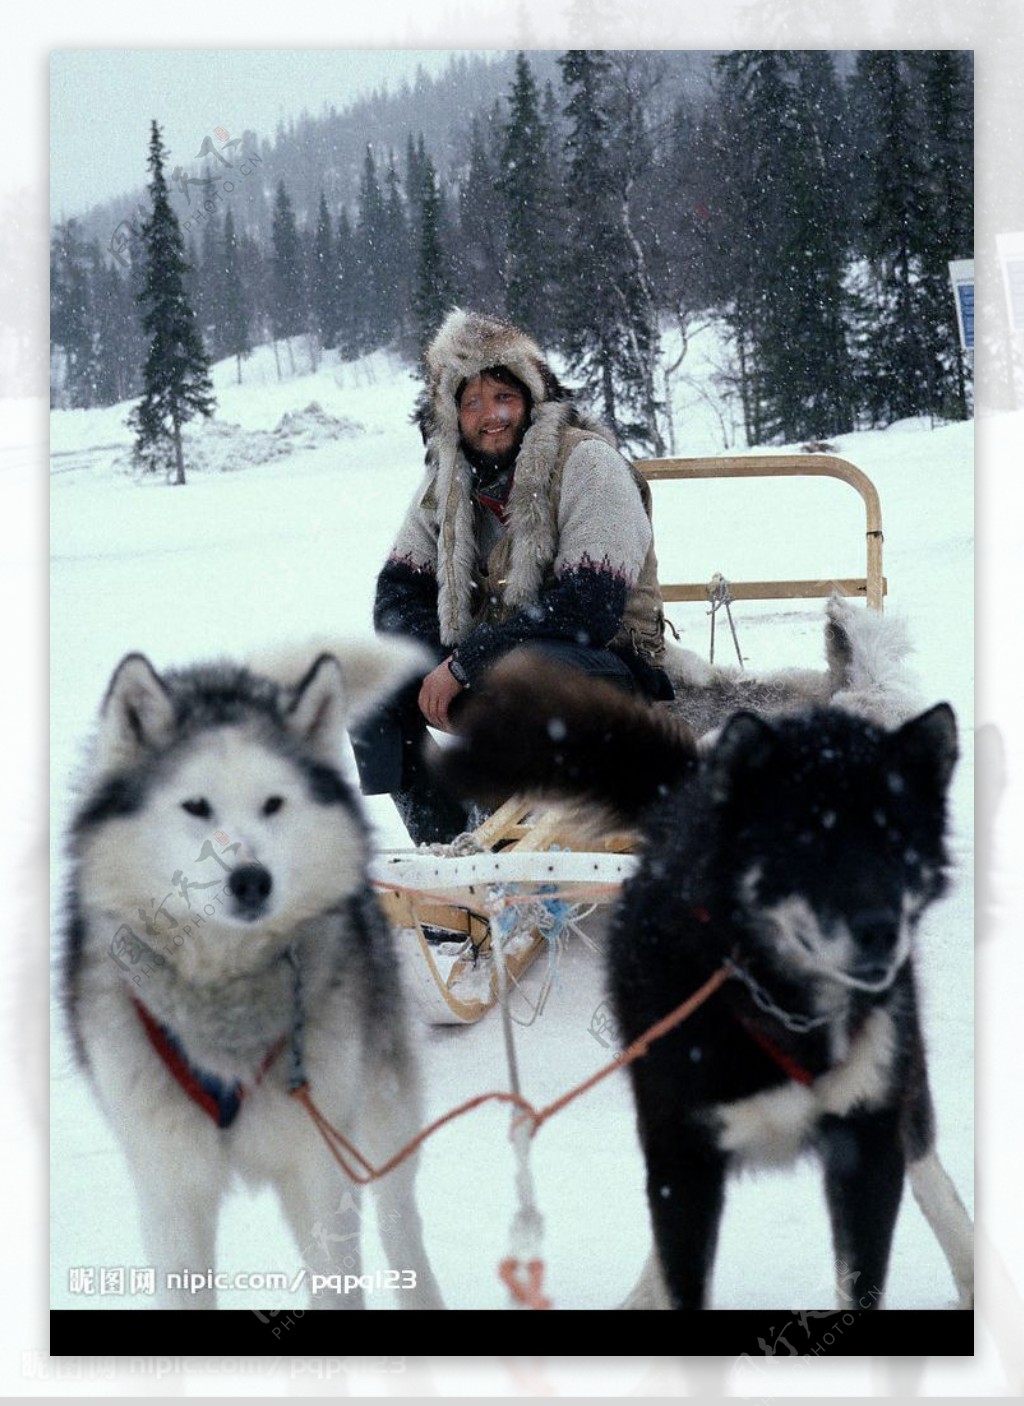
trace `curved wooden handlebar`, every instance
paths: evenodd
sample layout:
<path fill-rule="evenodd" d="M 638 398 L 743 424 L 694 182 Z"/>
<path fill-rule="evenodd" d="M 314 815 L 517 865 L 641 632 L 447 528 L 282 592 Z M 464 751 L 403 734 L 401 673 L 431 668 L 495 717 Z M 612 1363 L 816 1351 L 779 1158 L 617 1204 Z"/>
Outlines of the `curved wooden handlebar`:
<path fill-rule="evenodd" d="M 871 479 L 859 468 L 841 457 L 825 454 L 781 454 L 703 458 L 672 458 L 635 461 L 635 467 L 648 481 L 711 478 L 819 476 L 836 478 L 849 484 L 860 494 L 866 509 L 866 577 L 853 579 L 821 578 L 816 580 L 760 582 L 734 582 L 730 577 L 729 588 L 734 599 L 789 598 L 826 596 L 836 587 L 846 594 L 863 594 L 870 608 L 881 611 L 887 584 L 881 570 L 883 535 L 879 495 Z M 662 595 L 665 601 L 707 600 L 707 584 L 663 585 Z"/>

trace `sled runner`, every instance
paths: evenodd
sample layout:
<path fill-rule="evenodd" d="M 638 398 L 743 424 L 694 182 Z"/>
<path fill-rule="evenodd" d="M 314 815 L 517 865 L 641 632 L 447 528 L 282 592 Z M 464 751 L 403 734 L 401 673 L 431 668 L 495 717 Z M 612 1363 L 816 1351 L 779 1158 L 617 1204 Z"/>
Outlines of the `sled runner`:
<path fill-rule="evenodd" d="M 545 950 L 553 962 L 561 937 L 576 928 L 584 908 L 615 900 L 621 881 L 634 870 L 632 835 L 612 835 L 598 840 L 573 836 L 567 814 L 513 797 L 456 846 L 381 855 L 370 870 L 388 919 L 399 933 L 399 947 L 423 1016 L 435 1024 L 471 1023 L 480 1019 L 499 999 L 499 977 L 492 944 L 500 937 L 508 982 L 512 987 Z M 887 584 L 882 573 L 882 523 L 878 493 L 868 476 L 848 461 L 826 453 L 637 461 L 636 466 L 650 482 L 679 479 L 823 476 L 845 481 L 860 494 L 866 510 L 864 577 L 724 582 L 732 600 L 809 599 L 840 595 L 865 600 L 869 609 L 881 612 Z M 708 602 L 713 588 L 705 583 L 661 584 L 664 602 Z"/>

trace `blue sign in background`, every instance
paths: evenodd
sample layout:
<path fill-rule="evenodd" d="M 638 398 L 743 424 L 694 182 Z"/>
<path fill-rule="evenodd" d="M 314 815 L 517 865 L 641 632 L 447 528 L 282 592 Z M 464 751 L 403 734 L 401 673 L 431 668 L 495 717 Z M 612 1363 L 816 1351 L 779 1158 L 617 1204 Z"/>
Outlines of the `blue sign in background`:
<path fill-rule="evenodd" d="M 974 283 L 961 282 L 957 284 L 956 289 L 959 303 L 964 345 L 969 351 L 974 349 L 974 302 L 975 290 Z"/>

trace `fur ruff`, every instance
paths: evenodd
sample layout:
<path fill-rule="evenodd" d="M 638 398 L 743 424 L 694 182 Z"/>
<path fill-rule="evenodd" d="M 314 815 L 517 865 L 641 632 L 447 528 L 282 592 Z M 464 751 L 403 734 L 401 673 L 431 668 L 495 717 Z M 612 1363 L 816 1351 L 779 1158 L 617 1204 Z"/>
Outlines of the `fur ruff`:
<path fill-rule="evenodd" d="M 896 727 L 922 708 L 921 692 L 906 662 L 911 651 L 905 621 L 869 610 L 836 594 L 826 605 L 825 639 L 826 669 L 787 669 L 749 674 L 734 666 L 710 665 L 692 651 L 667 643 L 664 664 L 677 696 L 669 706 L 673 713 L 688 723 L 705 744 L 713 740 L 713 733 L 734 712 L 745 709 L 766 717 L 808 706 L 832 706 L 887 728 Z"/>

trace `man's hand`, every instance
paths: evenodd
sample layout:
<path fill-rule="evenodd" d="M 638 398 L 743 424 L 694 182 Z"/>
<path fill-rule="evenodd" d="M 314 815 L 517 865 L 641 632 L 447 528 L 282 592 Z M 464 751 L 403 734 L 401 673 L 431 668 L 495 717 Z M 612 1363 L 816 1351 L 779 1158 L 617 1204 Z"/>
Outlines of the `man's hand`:
<path fill-rule="evenodd" d="M 418 698 L 418 705 L 422 714 L 430 725 L 444 731 L 450 731 L 449 710 L 451 703 L 463 688 L 451 672 L 446 658 L 424 679 Z"/>

